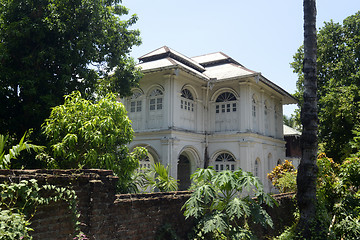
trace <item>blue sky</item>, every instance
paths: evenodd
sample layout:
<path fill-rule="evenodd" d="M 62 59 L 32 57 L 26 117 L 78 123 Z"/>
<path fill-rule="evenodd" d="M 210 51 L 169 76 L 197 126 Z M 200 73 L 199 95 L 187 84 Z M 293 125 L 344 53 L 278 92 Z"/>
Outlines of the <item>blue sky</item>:
<path fill-rule="evenodd" d="M 143 44 L 138 47 L 134 47 L 131 56 L 137 58 L 153 50 L 165 45 L 189 57 L 221 51 L 233 58 L 249 69 L 261 72 L 264 76 L 290 93 L 295 93 L 297 77 L 292 71 L 289 65 L 294 54 L 303 41 L 303 1 L 297 0 L 229 0 L 218 1 L 208 0 L 184 0 L 180 1 L 170 0 L 123 0 L 123 5 L 130 9 L 130 14 L 136 13 L 139 19 L 133 28 L 140 29 Z M 360 10 L 360 0 L 317 0 L 317 28 L 322 27 L 324 22 L 332 21 L 341 23 L 346 17 L 354 14 Z M 296 107 L 295 105 L 284 106 L 284 114 L 290 116 Z"/>

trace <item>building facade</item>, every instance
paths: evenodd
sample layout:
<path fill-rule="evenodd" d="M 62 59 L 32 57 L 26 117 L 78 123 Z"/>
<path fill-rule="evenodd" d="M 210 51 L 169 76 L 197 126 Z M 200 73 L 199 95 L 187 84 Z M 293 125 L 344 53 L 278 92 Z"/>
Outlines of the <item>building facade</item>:
<path fill-rule="evenodd" d="M 283 116 L 282 105 L 296 103 L 295 99 L 288 93 L 267 79 L 258 72 L 250 70 L 221 52 L 190 58 L 164 46 L 139 58 L 142 71 L 145 75 L 140 81 L 140 87 L 133 90 L 133 96 L 122 100 L 127 109 L 135 131 L 135 137 L 129 148 L 140 146 L 148 148 L 149 157 L 141 162 L 141 166 L 148 166 L 152 163 L 157 162 L 168 165 L 172 176 L 179 180 L 179 189 L 184 191 L 190 184 L 190 175 L 198 168 L 213 166 L 216 171 L 241 169 L 252 172 L 259 177 L 267 191 L 271 191 L 271 185 L 267 180 L 266 175 L 275 166 L 285 158 L 285 142 L 283 136 Z"/>

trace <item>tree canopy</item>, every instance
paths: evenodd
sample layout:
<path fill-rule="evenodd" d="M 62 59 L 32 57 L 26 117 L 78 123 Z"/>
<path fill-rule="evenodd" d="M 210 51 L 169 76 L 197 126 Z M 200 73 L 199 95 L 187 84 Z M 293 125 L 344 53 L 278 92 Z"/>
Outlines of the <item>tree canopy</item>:
<path fill-rule="evenodd" d="M 318 49 L 317 66 L 318 88 L 319 120 L 319 141 L 320 145 L 328 156 L 339 162 L 350 156 L 352 152 L 350 142 L 354 136 L 353 130 L 360 126 L 360 47 L 360 12 L 346 18 L 342 24 L 331 21 L 325 23 L 324 27 L 320 28 L 317 41 Z M 303 59 L 303 47 L 300 47 L 298 51 L 294 56 L 294 61 L 291 65 L 299 77 L 297 84 L 297 89 L 296 96 L 300 101 L 300 105 L 303 101 L 302 94 L 304 90 L 303 80 L 304 78 L 302 71 L 303 67 L 302 63 Z"/>
<path fill-rule="evenodd" d="M 75 90 L 79 91 L 87 98 L 93 95 L 100 83 L 105 84 L 106 90 L 126 95 L 130 93 L 130 88 L 135 85 L 141 76 L 140 71 L 135 68 L 135 62 L 128 56 L 132 46 L 140 44 L 139 31 L 129 29 L 138 20 L 136 15 L 123 19 L 128 14 L 128 10 L 120 4 L 122 0 L 109 0 L 105 1 L 87 0 L 0 0 L 0 119 L 1 133 L 18 133 L 19 136 L 28 129 L 33 128 L 38 129 L 45 118 L 49 116 L 51 108 L 62 103 L 63 96 Z"/>
<path fill-rule="evenodd" d="M 75 92 L 65 97 L 65 103 L 54 108 L 53 109 L 50 116 L 45 122 L 43 126 L 43 132 L 49 141 L 50 154 L 53 158 L 48 167 L 55 168 L 96 168 L 113 170 L 115 174 L 119 177 L 120 191 L 127 192 L 132 182 L 131 177 L 134 171 L 138 166 L 138 160 L 146 156 L 146 150 L 142 148 L 137 148 L 131 153 L 126 145 L 132 141 L 133 135 L 131 124 L 124 106 L 116 101 L 115 95 L 110 94 L 95 103 L 89 100 L 83 99 L 79 92 Z"/>

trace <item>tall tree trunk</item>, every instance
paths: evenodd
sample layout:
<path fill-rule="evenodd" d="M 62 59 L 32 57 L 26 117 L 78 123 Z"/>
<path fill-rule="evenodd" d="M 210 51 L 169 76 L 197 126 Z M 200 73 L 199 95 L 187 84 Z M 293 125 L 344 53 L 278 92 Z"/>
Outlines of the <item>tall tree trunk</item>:
<path fill-rule="evenodd" d="M 301 138 L 302 158 L 299 166 L 297 180 L 298 191 L 297 196 L 298 205 L 300 212 L 300 218 L 297 229 L 303 239 L 311 239 L 312 235 L 321 229 L 316 229 L 317 224 L 315 219 L 316 211 L 316 178 L 318 169 L 316 163 L 318 142 L 317 141 L 318 120 L 317 109 L 317 87 L 316 64 L 317 47 L 316 26 L 316 0 L 304 0 L 303 4 L 304 10 L 304 60 L 303 64 L 304 78 L 304 91 L 303 95 L 304 101 L 301 111 L 301 120 L 303 127 L 303 132 Z"/>

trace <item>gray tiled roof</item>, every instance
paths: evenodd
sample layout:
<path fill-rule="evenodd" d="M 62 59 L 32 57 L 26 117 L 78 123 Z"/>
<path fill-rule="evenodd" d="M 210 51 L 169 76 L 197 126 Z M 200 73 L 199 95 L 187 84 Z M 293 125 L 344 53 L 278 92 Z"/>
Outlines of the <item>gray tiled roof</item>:
<path fill-rule="evenodd" d="M 147 62 L 156 60 L 160 58 L 170 57 L 192 67 L 196 70 L 201 72 L 205 71 L 205 68 L 199 64 L 199 63 L 172 49 L 166 46 L 164 46 L 151 52 L 139 58 L 140 62 Z"/>
<path fill-rule="evenodd" d="M 283 132 L 284 136 L 300 136 L 301 134 L 301 132 L 297 131 L 297 130 L 286 125 L 283 125 Z"/>
<path fill-rule="evenodd" d="M 162 71 L 160 70 L 168 69 L 181 68 L 184 70 L 205 80 L 209 80 L 209 77 L 198 71 L 174 59 L 167 57 L 168 58 L 159 59 L 138 64 L 138 65 L 144 73 L 149 72 Z"/>
<path fill-rule="evenodd" d="M 292 104 L 297 102 L 297 100 L 283 89 L 267 79 L 259 73 L 246 68 L 232 58 L 221 52 L 214 53 L 190 58 L 166 46 L 164 46 L 138 58 L 140 62 L 138 65 L 144 73 L 149 72 L 160 71 L 164 69 L 179 68 L 206 81 L 213 79 L 217 81 L 225 81 L 239 79 L 247 77 L 255 77 L 257 82 L 261 82 L 281 94 L 284 98 L 283 104 Z"/>
<path fill-rule="evenodd" d="M 217 52 L 215 53 L 202 55 L 200 56 L 190 58 L 197 62 L 201 64 L 209 62 L 212 62 L 222 60 L 224 60 L 230 58 L 221 52 Z"/>
<path fill-rule="evenodd" d="M 243 67 L 232 63 L 228 63 L 224 64 L 206 67 L 206 72 L 205 70 L 204 74 L 211 78 L 215 78 L 219 81 L 229 80 L 230 79 L 237 78 L 254 75 L 255 72 L 254 72 Z"/>

